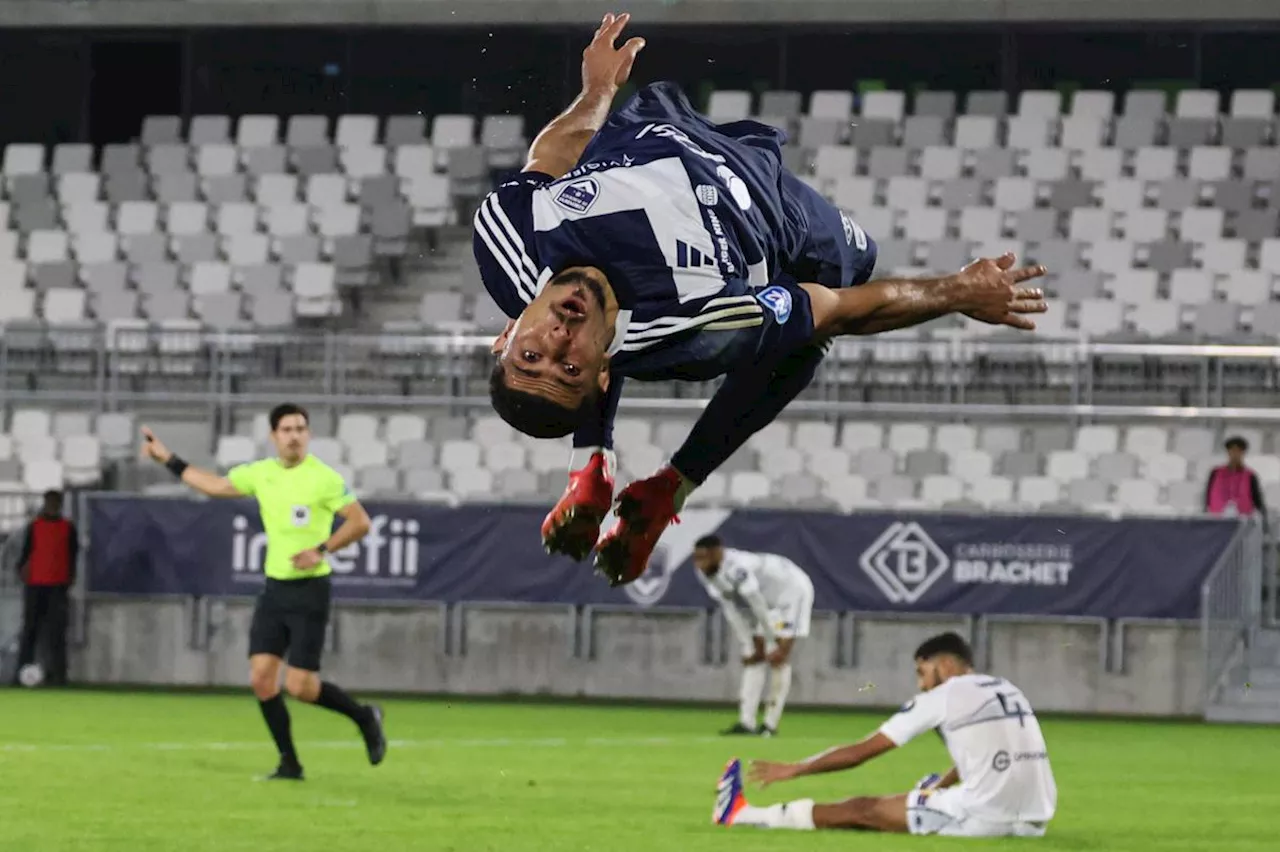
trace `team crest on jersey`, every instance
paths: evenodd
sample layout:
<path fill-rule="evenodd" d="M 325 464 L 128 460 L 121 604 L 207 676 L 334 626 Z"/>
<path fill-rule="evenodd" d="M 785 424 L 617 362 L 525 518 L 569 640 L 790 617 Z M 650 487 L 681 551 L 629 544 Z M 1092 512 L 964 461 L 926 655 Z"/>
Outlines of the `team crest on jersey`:
<path fill-rule="evenodd" d="M 706 184 L 697 185 L 695 192 L 699 202 L 705 206 L 712 207 L 717 206 L 719 199 L 718 190 L 714 186 Z"/>
<path fill-rule="evenodd" d="M 562 207 L 574 213 L 585 214 L 593 205 L 599 195 L 599 186 L 595 179 L 589 177 L 574 180 L 560 187 L 554 198 L 555 202 Z"/>
<path fill-rule="evenodd" d="M 792 295 L 785 287 L 774 285 L 763 290 L 757 294 L 757 298 L 763 305 L 774 313 L 778 324 L 785 324 L 791 314 L 793 306 Z"/>

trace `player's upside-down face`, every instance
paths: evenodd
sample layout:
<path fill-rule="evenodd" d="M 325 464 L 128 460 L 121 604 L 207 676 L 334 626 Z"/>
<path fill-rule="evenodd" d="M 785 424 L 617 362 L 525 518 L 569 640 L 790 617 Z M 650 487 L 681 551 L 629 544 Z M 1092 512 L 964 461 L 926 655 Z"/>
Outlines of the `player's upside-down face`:
<path fill-rule="evenodd" d="M 502 363 L 505 386 L 542 397 L 565 407 L 574 408 L 589 394 L 606 389 L 608 384 L 607 353 L 613 331 L 606 281 L 598 270 L 575 266 L 555 276 L 521 314 L 495 339 L 492 349 Z"/>
<path fill-rule="evenodd" d="M 290 414 L 280 419 L 275 430 L 270 434 L 280 459 L 289 464 L 294 464 L 305 458 L 308 450 L 310 437 L 309 426 L 306 417 L 300 414 Z"/>

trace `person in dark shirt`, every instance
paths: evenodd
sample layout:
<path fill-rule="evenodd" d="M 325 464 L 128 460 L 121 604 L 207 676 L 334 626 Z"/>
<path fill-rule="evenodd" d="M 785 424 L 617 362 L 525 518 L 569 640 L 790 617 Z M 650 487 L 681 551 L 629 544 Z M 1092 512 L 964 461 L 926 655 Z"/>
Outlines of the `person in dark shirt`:
<path fill-rule="evenodd" d="M 17 670 L 35 661 L 38 642 L 43 635 L 48 644 L 49 666 L 46 681 L 52 685 L 65 685 L 67 676 L 67 649 L 66 636 L 69 620 L 69 591 L 74 582 L 79 547 L 78 534 L 74 524 L 63 516 L 63 496 L 61 492 L 52 490 L 45 493 L 42 510 L 25 530 L 23 546 L 18 563 L 24 585 L 23 619 Z"/>
<path fill-rule="evenodd" d="M 936 278 L 871 280 L 878 254 L 873 235 L 782 166 L 783 132 L 751 120 L 717 125 L 696 112 L 680 89 L 670 82 L 650 83 L 611 115 L 612 103 L 645 42 L 636 37 L 615 48 L 630 16 L 608 14 L 582 56 L 583 93 L 535 137 L 524 169 L 484 198 L 474 218 L 473 249 L 486 290 L 511 321 L 494 343 L 490 394 L 495 413 L 525 435 L 549 439 L 574 433 L 569 487 L 541 527 L 545 549 L 581 560 L 595 547 L 597 569 L 617 585 L 641 575 L 662 531 L 675 520 L 687 496 L 754 434 L 776 417 L 812 381 L 832 337 L 894 331 L 956 312 L 986 323 L 1033 330 L 1031 315 L 1047 310 L 1042 292 L 1026 283 L 1046 273 L 1041 266 L 1017 268 L 1013 254 L 977 260 L 957 273 Z M 598 534 L 613 497 L 612 428 L 624 381 L 704 381 L 727 377 L 704 409 L 687 442 L 655 476 L 628 485 L 616 498 L 617 524 L 602 538 Z"/>
<path fill-rule="evenodd" d="M 1257 516 L 1265 522 L 1267 517 L 1267 508 L 1257 474 L 1243 463 L 1249 444 L 1242 436 L 1232 436 L 1223 444 L 1228 456 L 1227 464 L 1214 468 L 1206 481 L 1204 500 L 1204 511 L 1214 515 L 1233 514 L 1244 516 Z"/>

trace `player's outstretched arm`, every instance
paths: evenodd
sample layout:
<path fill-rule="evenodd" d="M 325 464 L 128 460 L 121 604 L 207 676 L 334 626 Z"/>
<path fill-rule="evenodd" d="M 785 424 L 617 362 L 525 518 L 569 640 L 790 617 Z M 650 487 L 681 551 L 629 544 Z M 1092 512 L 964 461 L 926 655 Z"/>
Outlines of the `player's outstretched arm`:
<path fill-rule="evenodd" d="M 762 786 L 804 776 L 833 772 L 854 768 L 896 747 L 895 743 L 886 735 L 878 731 L 855 744 L 833 748 L 796 763 L 778 763 L 763 761 L 753 761 L 748 772 L 750 780 Z"/>
<path fill-rule="evenodd" d="M 566 110 L 547 125 L 532 142 L 524 171 L 533 171 L 559 178 L 574 168 L 590 140 L 605 122 L 617 91 L 627 80 L 636 57 L 645 44 L 642 38 L 630 38 L 620 49 L 614 46 L 631 17 L 626 13 L 615 15 L 610 13 L 605 15 L 591 42 L 584 51 L 582 66 L 583 90 Z"/>
<path fill-rule="evenodd" d="M 150 459 L 167 468 L 185 484 L 193 489 L 210 497 L 223 498 L 233 498 L 245 496 L 227 479 L 215 473 L 198 468 L 188 464 L 178 457 L 161 442 L 148 427 L 143 426 L 142 456 Z"/>
<path fill-rule="evenodd" d="M 1027 316 L 1047 311 L 1043 292 L 1037 288 L 1025 286 L 1025 282 L 1046 275 L 1046 269 L 1039 265 L 1015 268 L 1016 257 L 1010 252 L 997 259 L 978 259 L 953 275 L 934 278 L 912 279 L 883 279 L 840 290 L 809 283 L 801 284 L 809 296 L 814 320 L 815 340 L 844 335 L 866 335 L 910 327 L 952 313 L 959 313 L 988 324 L 1003 325 L 1022 330 L 1034 330 L 1036 324 Z"/>

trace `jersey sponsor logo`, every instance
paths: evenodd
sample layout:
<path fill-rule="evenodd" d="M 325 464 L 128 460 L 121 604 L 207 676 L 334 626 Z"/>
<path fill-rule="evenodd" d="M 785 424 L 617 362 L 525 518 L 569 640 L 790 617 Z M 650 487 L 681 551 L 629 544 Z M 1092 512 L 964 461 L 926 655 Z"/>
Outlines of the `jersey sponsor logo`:
<path fill-rule="evenodd" d="M 310 525 L 311 521 L 311 511 L 309 506 L 301 505 L 296 505 L 291 508 L 292 525 L 296 527 L 306 527 Z"/>
<path fill-rule="evenodd" d="M 586 214 L 598 198 L 600 192 L 598 182 L 593 178 L 579 178 L 561 186 L 554 196 L 554 200 L 558 205 L 571 212 L 579 214 Z"/>
<path fill-rule="evenodd" d="M 742 210 L 749 210 L 753 204 L 746 183 L 731 169 L 725 165 L 726 160 L 724 156 L 708 152 L 695 142 L 684 132 L 669 124 L 651 124 L 645 126 L 634 138 L 639 139 L 651 134 L 670 139 L 697 156 L 717 164 L 715 171 L 717 175 L 724 183 L 736 203 Z"/>
<path fill-rule="evenodd" d="M 721 221 L 714 211 L 710 209 L 706 211 L 712 234 L 715 240 L 719 256 L 720 264 L 726 275 L 737 275 L 737 270 L 732 258 L 730 244 L 724 227 Z"/>
<path fill-rule="evenodd" d="M 712 256 L 703 252 L 681 240 L 677 240 L 676 247 L 676 263 L 678 268 L 691 268 L 714 267 L 718 266 L 716 259 Z"/>
<path fill-rule="evenodd" d="M 992 768 L 998 772 L 1003 772 L 1009 769 L 1012 761 L 1010 755 L 1007 751 L 999 750 L 995 755 L 992 761 Z"/>
<path fill-rule="evenodd" d="M 954 564 L 953 579 L 955 583 L 1015 586 L 1067 586 L 1074 565 L 1072 549 L 1069 544 L 1047 543 L 1020 543 L 961 543 L 954 548 Z"/>
<path fill-rule="evenodd" d="M 853 245 L 860 251 L 865 251 L 868 246 L 867 236 L 864 230 L 848 216 L 845 212 L 841 211 L 840 214 L 847 245 Z"/>
<path fill-rule="evenodd" d="M 940 579 L 946 574 L 951 564 L 950 559 L 917 522 L 893 522 L 860 556 L 860 566 L 892 604 L 907 604 L 916 602 Z"/>
<path fill-rule="evenodd" d="M 701 184 L 696 187 L 695 192 L 699 202 L 705 206 L 712 207 L 717 206 L 719 199 L 719 193 L 716 187 L 706 184 Z"/>
<path fill-rule="evenodd" d="M 369 532 L 361 541 L 325 555 L 336 584 L 356 587 L 413 586 L 422 567 L 420 541 L 421 525 L 418 520 L 377 514 L 371 517 Z M 232 520 L 231 563 L 234 582 L 258 583 L 262 581 L 267 544 L 267 540 L 259 519 L 237 514 Z"/>
<path fill-rule="evenodd" d="M 757 299 L 767 308 L 773 312 L 779 325 L 785 324 L 791 315 L 793 307 L 793 299 L 789 290 L 779 285 L 774 285 L 763 290 L 757 294 Z"/>
<path fill-rule="evenodd" d="M 563 179 L 573 179 L 597 170 L 616 168 L 627 168 L 635 164 L 635 159 L 629 155 L 624 155 L 619 159 L 613 159 L 590 162 L 577 167 L 565 175 Z"/>

